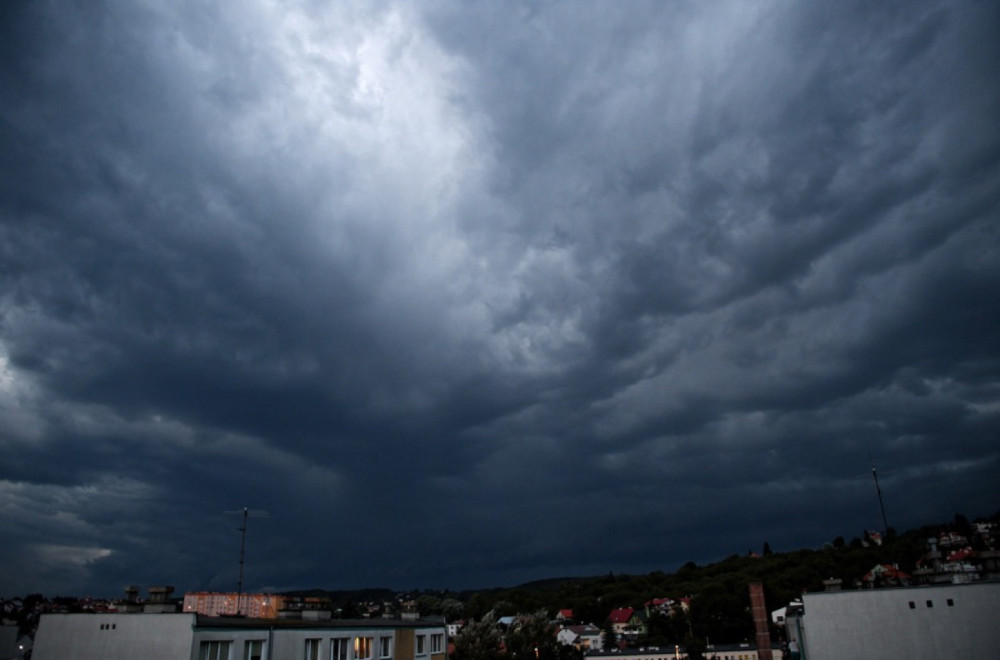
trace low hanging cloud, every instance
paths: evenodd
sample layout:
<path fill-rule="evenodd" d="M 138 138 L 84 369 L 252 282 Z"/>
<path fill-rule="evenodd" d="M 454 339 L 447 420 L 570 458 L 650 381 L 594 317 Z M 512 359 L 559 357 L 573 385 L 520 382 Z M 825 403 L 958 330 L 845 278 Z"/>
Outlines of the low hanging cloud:
<path fill-rule="evenodd" d="M 890 524 L 899 528 L 996 512 L 998 401 L 1000 151 L 997 10 L 982 2 L 809 6 L 778 2 L 607 5 L 311 3 L 221 5 L 9 3 L 2 11 L 0 234 L 0 525 L 6 539 L 0 592 L 117 594 L 123 584 L 174 584 L 180 589 L 232 589 L 236 582 L 239 522 L 223 512 L 249 507 L 270 512 L 247 528 L 247 584 L 253 589 L 374 586 L 455 588 L 504 585 L 538 577 L 662 569 L 762 547 L 805 548 L 883 525 L 870 470 L 878 465 Z"/>

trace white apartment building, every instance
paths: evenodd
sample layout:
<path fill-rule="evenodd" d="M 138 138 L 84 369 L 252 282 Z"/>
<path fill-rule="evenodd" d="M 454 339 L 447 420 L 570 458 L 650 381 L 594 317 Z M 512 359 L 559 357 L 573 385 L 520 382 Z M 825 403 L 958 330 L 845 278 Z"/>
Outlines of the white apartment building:
<path fill-rule="evenodd" d="M 190 613 L 165 614 L 46 614 L 41 617 L 34 645 L 33 660 L 218 660 L 446 660 L 447 638 L 444 622 L 422 619 L 382 619 L 340 620 L 311 617 L 307 619 L 261 619 L 208 617 Z"/>

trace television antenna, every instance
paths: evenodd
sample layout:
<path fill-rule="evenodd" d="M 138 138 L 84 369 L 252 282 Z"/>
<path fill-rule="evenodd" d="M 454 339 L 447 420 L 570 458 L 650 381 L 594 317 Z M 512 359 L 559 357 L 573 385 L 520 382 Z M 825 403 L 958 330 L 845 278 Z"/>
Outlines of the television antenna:
<path fill-rule="evenodd" d="M 236 613 L 238 617 L 241 613 L 241 599 L 243 587 L 245 556 L 245 543 L 248 518 L 252 517 L 257 518 L 268 518 L 269 514 L 267 511 L 244 508 L 241 510 L 235 510 L 225 511 L 224 514 L 237 515 L 242 515 L 242 525 L 236 530 L 241 532 L 241 543 L 239 565 L 239 577 L 236 604 Z"/>

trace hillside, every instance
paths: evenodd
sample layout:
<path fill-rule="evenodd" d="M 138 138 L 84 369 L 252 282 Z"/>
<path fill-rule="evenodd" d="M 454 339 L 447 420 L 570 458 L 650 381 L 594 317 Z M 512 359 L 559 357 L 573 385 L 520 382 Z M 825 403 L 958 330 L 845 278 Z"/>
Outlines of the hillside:
<path fill-rule="evenodd" d="M 421 613 L 476 620 L 491 610 L 498 616 L 545 610 L 552 617 L 558 610 L 571 609 L 577 622 L 603 625 L 611 609 L 627 607 L 641 609 L 654 598 L 690 599 L 690 620 L 684 622 L 697 635 L 719 641 L 739 641 L 753 637 L 748 600 L 748 583 L 762 581 L 769 609 L 782 607 L 805 591 L 820 591 L 826 578 L 842 579 L 844 588 L 855 588 L 864 575 L 878 564 L 893 564 L 911 574 L 927 551 L 927 539 L 948 531 L 966 536 L 977 550 L 994 545 L 994 539 L 978 538 L 966 518 L 958 514 L 952 523 L 928 526 L 898 534 L 891 531 L 880 545 L 873 540 L 835 538 L 822 548 L 773 553 L 765 542 L 759 554 L 735 555 L 700 567 L 691 561 L 671 573 L 658 571 L 640 575 L 610 574 L 600 576 L 551 578 L 508 588 L 499 588 L 466 592 L 430 591 L 396 594 L 397 600 L 417 600 Z M 679 632 L 671 630 L 671 622 L 651 618 L 649 643 L 669 640 Z M 356 596 L 356 592 L 325 592 L 333 602 L 342 603 Z M 1000 513 L 977 522 L 998 523 Z"/>

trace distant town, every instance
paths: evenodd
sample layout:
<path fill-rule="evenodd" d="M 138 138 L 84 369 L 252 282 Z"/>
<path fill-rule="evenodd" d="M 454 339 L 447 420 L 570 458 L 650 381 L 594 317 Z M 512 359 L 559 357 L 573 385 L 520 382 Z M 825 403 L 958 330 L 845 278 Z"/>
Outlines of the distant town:
<path fill-rule="evenodd" d="M 33 594 L 3 598 L 0 659 L 124 658 L 398 660 L 571 660 L 607 656 L 629 660 L 700 658 L 731 660 L 944 657 L 934 649 L 953 649 L 949 657 L 1000 658 L 1000 632 L 995 624 L 1000 608 L 1000 514 L 973 522 L 958 514 L 952 522 L 901 533 L 866 531 L 849 541 L 839 536 L 820 549 L 774 553 L 768 544 L 705 566 L 688 563 L 672 573 L 555 578 L 509 588 L 469 591 L 315 590 L 280 593 L 194 591 L 180 594 L 170 585 L 125 586 L 120 597 L 111 599 Z"/>

